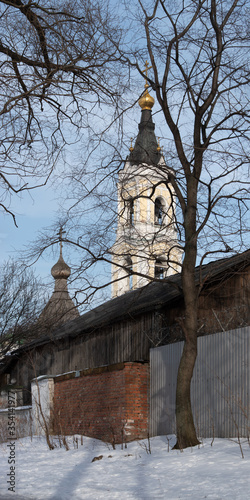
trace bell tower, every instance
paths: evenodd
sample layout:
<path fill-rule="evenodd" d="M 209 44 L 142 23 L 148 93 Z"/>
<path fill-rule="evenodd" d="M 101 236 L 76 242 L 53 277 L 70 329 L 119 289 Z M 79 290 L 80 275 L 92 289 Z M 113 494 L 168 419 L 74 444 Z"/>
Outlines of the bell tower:
<path fill-rule="evenodd" d="M 168 180 L 170 169 L 166 164 L 154 131 L 155 125 L 152 120 L 152 108 L 155 101 L 148 91 L 147 73 L 148 65 L 146 61 L 146 77 L 145 90 L 139 101 L 141 109 L 141 120 L 138 126 L 139 130 L 134 148 L 131 143 L 130 152 L 123 169 L 119 170 L 118 189 L 118 218 L 116 236 L 116 240 L 111 249 L 112 259 L 112 297 L 118 296 L 128 291 L 145 285 L 154 279 L 162 279 L 180 270 L 181 257 L 182 253 L 178 244 L 176 228 L 174 219 L 175 207 L 175 198 L 173 189 Z"/>

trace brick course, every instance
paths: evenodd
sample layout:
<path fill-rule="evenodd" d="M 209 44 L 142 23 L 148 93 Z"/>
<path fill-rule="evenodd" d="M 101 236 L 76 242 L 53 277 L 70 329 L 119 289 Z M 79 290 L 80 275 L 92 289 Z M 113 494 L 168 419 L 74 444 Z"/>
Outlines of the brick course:
<path fill-rule="evenodd" d="M 110 366 L 62 375 L 54 378 L 54 432 L 68 435 L 81 434 L 115 443 L 148 437 L 148 396 L 149 378 L 148 364 L 129 362 Z"/>

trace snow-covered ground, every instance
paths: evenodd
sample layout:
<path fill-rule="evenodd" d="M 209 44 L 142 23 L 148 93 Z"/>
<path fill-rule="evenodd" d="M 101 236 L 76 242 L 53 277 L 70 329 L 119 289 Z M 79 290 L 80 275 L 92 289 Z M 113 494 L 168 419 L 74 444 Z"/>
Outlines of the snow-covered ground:
<path fill-rule="evenodd" d="M 169 443 L 165 436 L 150 439 L 151 455 L 148 449 L 149 445 L 147 440 L 130 443 L 122 450 L 119 444 L 114 451 L 111 446 L 97 440 L 84 437 L 82 446 L 79 438 L 78 449 L 71 438 L 67 439 L 70 448 L 68 452 L 58 446 L 53 450 L 49 450 L 44 439 L 37 437 L 20 439 L 11 447 L 11 442 L 0 445 L 0 499 L 73 500 L 97 500 L 101 499 L 144 500 L 162 499 L 166 500 L 185 499 L 199 500 L 204 499 L 240 499 L 245 500 L 250 498 L 250 448 L 247 440 L 242 439 L 243 459 L 239 445 L 235 442 L 225 439 L 215 439 L 211 447 L 211 440 L 205 439 L 199 447 L 182 451 L 170 450 L 175 441 L 173 435 Z M 10 471 L 9 457 L 15 456 L 15 474 L 16 492 L 8 492 L 7 475 Z M 96 456 L 101 458 L 92 461 Z"/>

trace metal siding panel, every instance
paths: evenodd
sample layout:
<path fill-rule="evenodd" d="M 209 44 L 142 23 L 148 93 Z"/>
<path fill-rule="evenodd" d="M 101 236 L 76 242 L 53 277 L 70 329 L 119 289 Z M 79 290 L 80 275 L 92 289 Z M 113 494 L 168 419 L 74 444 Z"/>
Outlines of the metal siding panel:
<path fill-rule="evenodd" d="M 183 346 L 183 342 L 152 349 L 150 351 L 150 428 L 150 436 L 168 434 L 175 432 L 175 397 L 177 372 Z"/>
<path fill-rule="evenodd" d="M 198 434 L 203 437 L 211 437 L 213 434 L 218 437 L 230 437 L 237 436 L 238 430 L 241 436 L 248 436 L 250 431 L 248 418 L 250 407 L 249 383 L 250 377 L 250 327 L 215 334 L 198 338 L 198 354 L 191 386 L 191 399 L 195 423 Z M 152 436 L 173 433 L 175 426 L 175 397 L 177 373 L 183 346 L 183 341 L 150 350 L 150 431 Z"/>

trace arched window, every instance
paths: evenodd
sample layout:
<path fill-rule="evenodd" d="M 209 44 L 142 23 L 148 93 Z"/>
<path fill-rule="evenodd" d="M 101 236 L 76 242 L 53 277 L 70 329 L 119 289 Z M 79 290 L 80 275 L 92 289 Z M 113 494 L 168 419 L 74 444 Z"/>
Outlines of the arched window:
<path fill-rule="evenodd" d="M 156 259 L 155 266 L 155 278 L 159 279 L 163 279 L 165 276 L 165 269 L 163 260 L 159 259 Z"/>
<path fill-rule="evenodd" d="M 132 290 L 133 286 L 133 267 L 132 260 L 130 256 L 126 256 L 125 265 L 126 270 L 129 282 L 129 290 Z"/>
<path fill-rule="evenodd" d="M 134 201 L 131 197 L 127 202 L 127 219 L 129 224 L 133 226 L 134 224 Z"/>
<path fill-rule="evenodd" d="M 162 202 L 160 198 L 156 198 L 155 203 L 155 215 L 154 220 L 155 218 L 155 224 L 162 225 L 163 223 L 164 211 L 164 207 Z"/>

